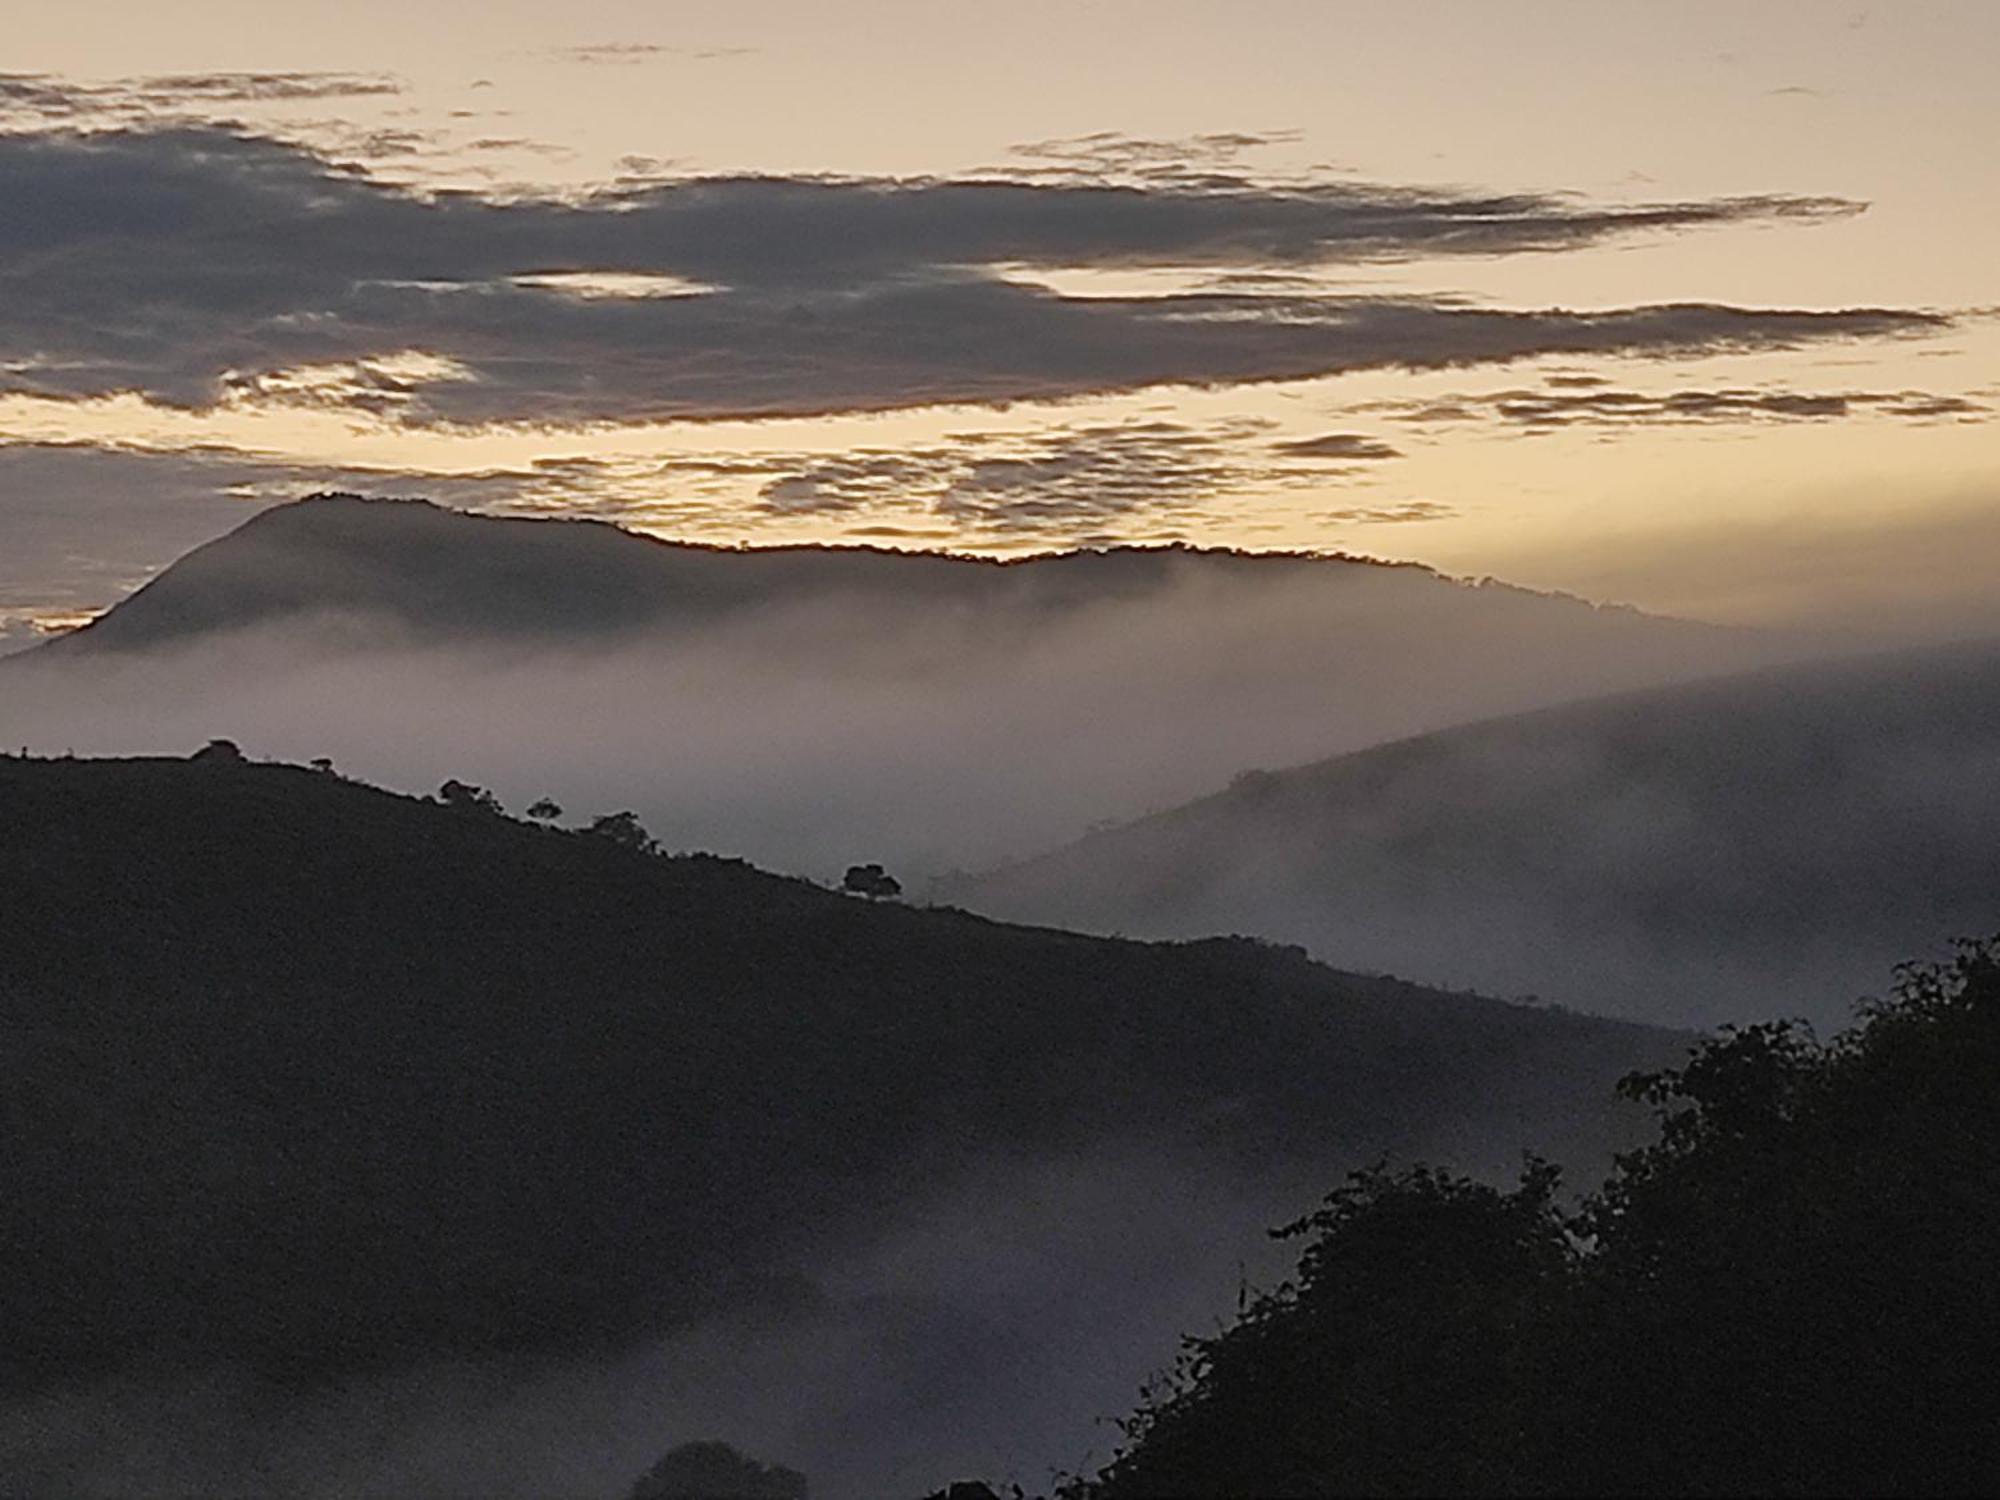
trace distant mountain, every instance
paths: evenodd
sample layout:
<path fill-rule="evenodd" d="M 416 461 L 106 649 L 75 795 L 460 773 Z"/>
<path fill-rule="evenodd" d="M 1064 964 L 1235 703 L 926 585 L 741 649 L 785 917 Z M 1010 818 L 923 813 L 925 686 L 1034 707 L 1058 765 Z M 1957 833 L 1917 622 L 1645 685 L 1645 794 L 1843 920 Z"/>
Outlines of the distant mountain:
<path fill-rule="evenodd" d="M 271 625 L 346 625 L 365 643 L 367 625 L 417 632 L 428 641 L 544 636 L 560 640 L 688 630 L 757 609 L 871 601 L 920 610 L 957 609 L 1032 615 L 1090 608 L 1160 593 L 1201 577 L 1275 587 L 1303 578 L 1331 588 L 1366 579 L 1442 596 L 1483 593 L 1489 608 L 1523 608 L 1660 635 L 1712 637 L 1728 633 L 1494 584 L 1471 590 L 1421 566 L 1341 556 L 1168 547 L 1118 547 L 1007 560 L 859 547 L 783 546 L 750 549 L 663 542 L 596 521 L 480 517 L 423 502 L 327 495 L 265 510 L 223 538 L 198 548 L 96 621 L 43 647 L 54 652 L 142 650 Z"/>
<path fill-rule="evenodd" d="M 416 500 L 378 500 L 327 495 L 266 510 L 219 540 L 198 548 L 93 623 L 43 648 L 60 652 L 145 650 L 233 632 L 283 625 L 346 628 L 345 645 L 367 645 L 385 630 L 417 633 L 428 642 L 542 637 L 565 642 L 694 629 L 742 612 L 848 595 L 903 604 L 997 602 L 1030 609 L 1072 607 L 1153 587 L 1190 552 L 1126 548 L 1038 560 L 1043 566 L 859 547 L 795 546 L 747 549 L 663 542 L 590 519 L 549 521 L 469 515 Z"/>
<path fill-rule="evenodd" d="M 675 847 L 712 848 L 823 876 L 865 857 L 912 875 L 979 866 L 1051 846 L 1102 820 L 1185 801 L 1245 765 L 1293 763 L 1487 715 L 1769 660 L 1783 641 L 1354 558 L 1168 548 L 1089 551 L 1011 561 L 815 547 L 738 550 L 658 542 L 596 522 L 479 518 L 420 503 L 328 498 L 275 508 L 183 559 L 89 627 L 0 665 L 0 744 L 99 754 L 160 753 L 226 733 L 256 752 L 299 761 L 324 754 L 373 781 L 416 789 L 471 775 L 516 805 L 550 792 L 565 802 L 634 807 Z"/>
<path fill-rule="evenodd" d="M 1610 1086 L 1624 1070 L 1675 1060 L 1683 1041 L 1664 1032 L 1332 972 L 1295 953 L 1237 940 L 1152 946 L 1000 925 L 979 917 L 849 897 L 707 856 L 669 858 L 464 807 L 399 798 L 321 772 L 220 760 L 95 762 L 0 760 L 0 1049 L 9 1060 L 0 1169 L 0 1390 L 49 1395 L 121 1373 L 178 1383 L 212 1367 L 259 1372 L 287 1388 L 446 1360 L 601 1356 L 727 1309 L 783 1318 L 816 1305 L 811 1279 L 839 1249 L 887 1239 L 972 1181 L 983 1221 L 1025 1247 L 1082 1213 L 1123 1244 L 1116 1170 L 1078 1177 L 1062 1214 L 993 1194 L 1007 1164 L 1051 1160 L 1078 1174 L 1106 1148 L 1185 1165 L 1185 1186 L 1161 1209 L 1177 1227 L 1216 1210 L 1197 1187 L 1202 1167 L 1295 1196 L 1386 1149 L 1499 1166 L 1523 1143 L 1598 1159 L 1616 1137 Z M 1112 1362 L 1118 1391 L 1135 1379 L 1104 1331 L 1018 1327 L 1042 1390 L 1078 1361 Z M 937 1414 L 935 1380 L 914 1377 L 895 1397 Z M 1053 1262 L 1035 1276 L 1049 1298 L 1068 1269 Z M 1171 1333 L 1136 1331 L 1134 1351 Z M 1263 1225 L 1225 1225 L 1232 1243 Z"/>
<path fill-rule="evenodd" d="M 1891 964 L 2000 927 L 2000 644 L 1988 643 L 1767 672 L 1581 703 L 1416 738 L 1297 769 L 1243 774 L 1223 793 L 1089 837 L 1049 855 L 939 887 L 942 896 L 1001 916 L 1151 937 L 1236 932 L 1300 944 L 1337 965 L 1544 997 L 1604 1013 L 1699 1024 L 1798 1012 L 1843 1022 L 1842 999 L 1880 988 Z"/>

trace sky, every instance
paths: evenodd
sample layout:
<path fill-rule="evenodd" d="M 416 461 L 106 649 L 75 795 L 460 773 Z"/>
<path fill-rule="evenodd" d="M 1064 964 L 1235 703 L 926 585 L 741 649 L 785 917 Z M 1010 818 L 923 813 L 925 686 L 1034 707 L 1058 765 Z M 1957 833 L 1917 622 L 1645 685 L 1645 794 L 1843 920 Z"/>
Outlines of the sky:
<path fill-rule="evenodd" d="M 1887 637 L 2000 630 L 1989 574 L 2000 547 L 2000 172 L 1990 58 L 2000 54 L 2000 6 L 1972 4 L 985 4 L 393 4 L 77 3 L 11 15 L 0 83 L 0 572 L 0 650 L 90 617 L 181 554 L 269 504 L 327 488 L 414 496 L 501 513 L 596 516 L 665 537 L 759 544 L 808 540 L 1007 554 L 1126 542 L 1352 551 L 1726 623 L 1829 626 Z"/>

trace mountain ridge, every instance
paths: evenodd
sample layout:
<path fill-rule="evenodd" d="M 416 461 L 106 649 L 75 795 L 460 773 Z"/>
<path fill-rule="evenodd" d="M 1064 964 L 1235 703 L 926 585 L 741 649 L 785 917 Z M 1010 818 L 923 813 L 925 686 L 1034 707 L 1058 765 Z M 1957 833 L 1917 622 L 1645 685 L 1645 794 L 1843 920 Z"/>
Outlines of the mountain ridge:
<path fill-rule="evenodd" d="M 1043 607 L 1076 606 L 1161 584 L 1176 571 L 1212 569 L 1391 571 L 1457 588 L 1503 590 L 1519 598 L 1703 631 L 1733 630 L 1492 580 L 1456 579 L 1424 564 L 1335 552 L 1198 547 L 1182 543 L 1041 552 L 1013 557 L 809 543 L 748 547 L 655 538 L 600 519 L 491 516 L 455 510 L 426 501 L 324 494 L 269 508 L 180 559 L 91 622 L 19 656 L 54 650 L 129 650 L 312 615 L 383 612 L 428 630 L 572 633 L 633 631 L 712 617 L 728 611 L 848 590 L 942 597 L 973 590 L 1044 593 Z M 494 591 L 518 589 L 541 613 L 507 609 L 505 599 L 488 598 L 476 614 L 440 608 L 432 590 L 450 581 Z M 451 563 L 464 567 L 475 527 L 491 555 L 454 580 Z M 700 572 L 733 566 L 732 596 Z M 589 591 L 565 588 L 562 572 L 591 570 Z"/>
<path fill-rule="evenodd" d="M 1662 966 L 1685 971 L 1662 988 L 1680 997 L 1655 1017 L 1702 1024 L 1744 1016 L 1756 948 L 1797 963 L 1801 945 L 1867 950 L 1835 970 L 1757 978 L 1768 989 L 1755 1013 L 1871 982 L 1893 963 L 1991 923 L 2000 870 L 2000 678 L 2000 640 L 1976 640 L 1618 692 L 1421 734 L 1282 770 L 1241 772 L 1226 788 L 1028 858 L 936 884 L 935 895 L 997 914 L 1152 937 L 1232 930 L 1305 945 L 1324 958 L 1449 983 L 1471 971 L 1506 993 L 1541 993 L 1591 1010 L 1589 985 L 1620 972 L 1631 990 Z M 1593 942 L 1610 947 L 1577 965 Z"/>

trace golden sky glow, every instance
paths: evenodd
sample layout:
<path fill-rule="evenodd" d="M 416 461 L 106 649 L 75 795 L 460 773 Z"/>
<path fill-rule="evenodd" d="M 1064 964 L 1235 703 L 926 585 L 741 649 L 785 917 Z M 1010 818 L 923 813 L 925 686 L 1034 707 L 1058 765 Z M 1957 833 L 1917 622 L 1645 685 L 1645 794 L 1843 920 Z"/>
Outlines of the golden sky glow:
<path fill-rule="evenodd" d="M 78 118 L 0 112 L 14 133 L 216 120 L 357 164 L 375 181 L 530 199 L 712 174 L 1112 182 L 1145 192 L 1212 172 L 1268 189 L 1346 183 L 1548 195 L 1587 209 L 1790 195 L 1867 204 L 1810 220 L 1778 213 L 1526 251 L 1407 253 L 1277 266 L 1266 260 L 992 261 L 981 274 L 1068 298 L 1145 299 L 1257 290 L 1508 310 L 1585 312 L 1709 302 L 1750 309 L 1891 309 L 1949 315 L 1949 326 L 1733 351 L 1641 347 L 1272 380 L 1143 381 L 1123 393 L 1046 398 L 1039 375 L 991 405 L 896 400 L 877 413 L 688 421 L 638 414 L 440 421 L 426 404 L 445 387 L 492 380 L 413 328 L 406 347 L 225 372 L 223 400 L 177 406 L 160 396 L 41 390 L 27 375 L 42 350 L 0 336 L 0 367 L 23 375 L 0 401 L 0 443 L 209 454 L 224 506 L 185 526 L 103 512 L 58 546 L 54 500 L 41 502 L 12 569 L 0 562 L 0 615 L 52 619 L 102 604 L 245 507 L 331 480 L 500 508 L 606 515 L 659 534 L 761 541 L 824 539 L 1009 551 L 1118 540 L 1344 548 L 1720 619 L 1983 629 L 1986 558 L 2000 552 L 2000 339 L 1992 267 L 2000 263 L 2000 111 L 1989 85 L 2000 15 L 1992 5 L 1065 5 L 393 6 L 363 3 L 290 7 L 281 33 L 247 4 L 40 6 L 10 20 L 9 73 L 82 100 Z M 705 291 L 692 272 L 548 266 L 510 283 L 605 311 Z M 346 92 L 241 88 L 162 103 L 162 79 L 251 74 L 384 79 Z M 0 553 L 29 526 L 24 480 L 0 467 Z M 1033 503 L 1037 475 L 1059 485 L 1062 508 Z M 562 381 L 619 383 L 617 360 Z M 92 554 L 66 575 L 47 558 Z"/>

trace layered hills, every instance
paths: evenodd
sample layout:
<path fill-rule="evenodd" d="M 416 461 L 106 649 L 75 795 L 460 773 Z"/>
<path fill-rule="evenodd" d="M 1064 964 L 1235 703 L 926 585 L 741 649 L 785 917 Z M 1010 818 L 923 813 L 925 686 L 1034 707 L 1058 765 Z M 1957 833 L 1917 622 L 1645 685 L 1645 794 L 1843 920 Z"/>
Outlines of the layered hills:
<path fill-rule="evenodd" d="M 1189 1187 L 1201 1165 L 1284 1200 L 1380 1153 L 1414 1151 L 1493 1168 L 1525 1144 L 1598 1160 L 1616 1137 L 1610 1086 L 1622 1072 L 1675 1059 L 1683 1040 L 1655 1030 L 1331 971 L 1299 954 L 1243 940 L 1151 945 L 1002 925 L 980 917 L 846 896 L 713 857 L 664 857 L 609 836 L 516 822 L 463 798 L 455 806 L 391 795 L 329 773 L 211 756 L 195 760 L 0 760 L 0 1042 L 10 1063 L 0 1158 L 1 1374 L 16 1399 L 108 1380 L 194 1381 L 219 1368 L 296 1392 L 441 1361 L 605 1359 L 719 1316 L 806 1317 L 824 1301 L 819 1271 L 950 1196 L 1025 1162 L 1144 1156 L 1186 1167 L 1175 1226 L 1218 1211 Z M 1126 1388 L 1171 1326 L 1129 1329 L 1131 1368 L 1105 1329 L 1014 1329 L 1039 1349 L 1035 1387 L 1086 1424 L 1096 1398 L 1064 1384 L 1083 1365 Z M 1116 1169 L 1073 1183 L 1064 1213 L 979 1188 L 985 1230 L 1028 1242 L 1078 1220 L 1123 1245 Z M 939 1442 L 938 1415 L 876 1413 L 882 1432 Z M 337 1434 L 313 1460 L 323 1476 L 355 1457 Z M 935 1379 L 909 1378 L 892 1399 L 936 1403 Z M 971 1413 L 994 1404 L 976 1379 L 957 1396 Z M 923 1354 L 925 1334 L 905 1329 L 902 1358 Z M 116 1430 L 87 1452 L 119 1452 Z"/>
<path fill-rule="evenodd" d="M 0 665 L 0 744 L 93 754 L 165 753 L 226 733 L 255 753 L 302 761 L 326 754 L 368 780 L 416 791 L 468 775 L 520 806 L 537 797 L 635 808 L 673 847 L 713 849 L 824 877 L 863 857 L 910 876 L 985 865 L 1052 847 L 1104 818 L 1126 818 L 1196 796 L 1246 766 L 1303 761 L 1472 718 L 1769 659 L 1781 645 L 1760 637 L 1353 558 L 1167 548 L 1090 551 L 1008 561 L 814 547 L 739 550 L 662 543 L 599 523 L 473 517 L 424 504 L 327 497 L 269 510 L 183 559 L 89 627 Z"/>
<path fill-rule="evenodd" d="M 1090 836 L 1051 854 L 940 888 L 947 897 L 1005 917 L 1147 936 L 1237 932 L 1299 944 L 1337 964 L 1539 996 L 1596 1011 L 1701 1024 L 1798 1012 L 1834 1024 L 1905 955 L 1937 955 L 1953 936 L 1990 929 L 2000 911 L 2000 644 L 1973 643 L 1897 655 L 1793 667 L 1600 699 L 1427 735 L 1285 771 L 1245 773 L 1214 796 Z"/>

